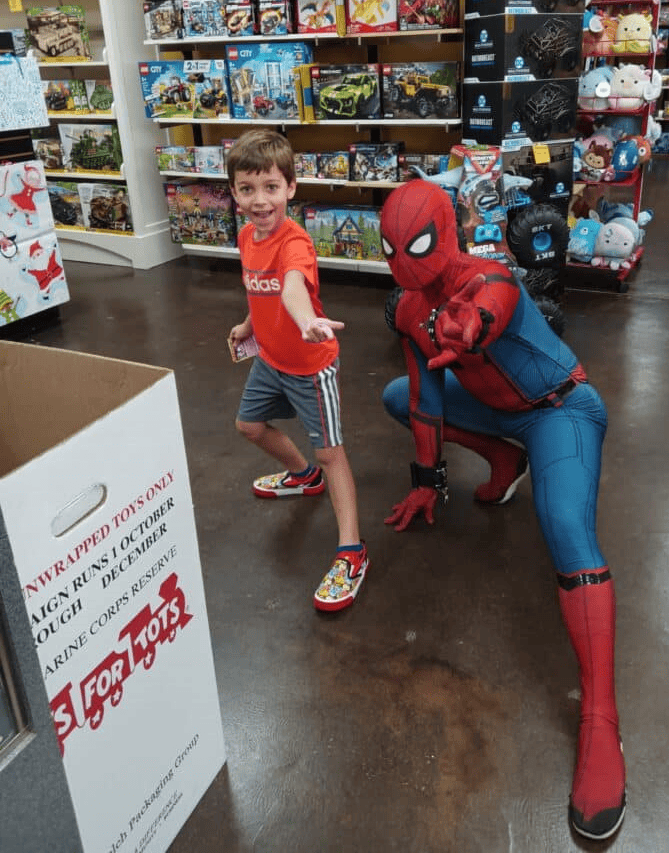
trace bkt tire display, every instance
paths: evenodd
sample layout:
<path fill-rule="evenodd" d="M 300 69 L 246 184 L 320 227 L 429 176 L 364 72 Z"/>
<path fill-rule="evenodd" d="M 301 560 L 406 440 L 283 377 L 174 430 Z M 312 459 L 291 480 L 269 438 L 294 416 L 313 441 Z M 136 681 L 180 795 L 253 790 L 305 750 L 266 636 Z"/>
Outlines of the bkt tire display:
<path fill-rule="evenodd" d="M 548 204 L 537 204 L 522 210 L 511 223 L 507 232 L 507 242 L 519 265 L 525 268 L 557 267 L 563 263 L 569 239 L 569 227 L 565 219 L 556 208 Z"/>

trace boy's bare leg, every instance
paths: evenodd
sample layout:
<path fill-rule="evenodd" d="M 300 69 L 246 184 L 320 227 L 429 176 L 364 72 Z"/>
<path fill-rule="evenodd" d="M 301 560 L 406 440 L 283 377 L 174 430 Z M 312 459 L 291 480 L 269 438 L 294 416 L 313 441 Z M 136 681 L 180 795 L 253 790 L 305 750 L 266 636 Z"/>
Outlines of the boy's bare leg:
<path fill-rule="evenodd" d="M 271 425 L 263 422 L 256 423 L 236 421 L 236 426 L 239 432 L 248 440 L 276 460 L 289 472 L 298 473 L 305 470 L 310 464 L 291 439 L 285 434 Z"/>
<path fill-rule="evenodd" d="M 346 452 L 342 445 L 336 447 L 315 449 L 316 460 L 323 470 L 337 522 L 339 533 L 339 545 L 352 545 L 360 542 L 357 505 L 356 488 Z"/>

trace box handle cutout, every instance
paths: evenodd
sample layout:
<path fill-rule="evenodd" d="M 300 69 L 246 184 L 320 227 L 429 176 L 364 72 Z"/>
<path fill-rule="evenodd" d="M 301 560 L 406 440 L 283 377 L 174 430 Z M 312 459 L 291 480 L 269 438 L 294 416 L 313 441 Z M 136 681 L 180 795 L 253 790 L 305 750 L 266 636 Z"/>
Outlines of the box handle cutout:
<path fill-rule="evenodd" d="M 69 532 L 102 505 L 108 496 L 106 486 L 98 483 L 91 486 L 77 496 L 58 512 L 51 524 L 51 533 L 58 538 Z"/>

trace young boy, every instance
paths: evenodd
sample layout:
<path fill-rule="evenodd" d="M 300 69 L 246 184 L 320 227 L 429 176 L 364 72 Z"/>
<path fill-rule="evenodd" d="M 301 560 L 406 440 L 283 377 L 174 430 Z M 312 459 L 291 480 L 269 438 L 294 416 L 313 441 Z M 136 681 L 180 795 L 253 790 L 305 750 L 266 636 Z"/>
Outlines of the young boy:
<path fill-rule="evenodd" d="M 317 260 L 312 242 L 305 230 L 287 216 L 287 204 L 296 192 L 293 150 L 281 134 L 264 128 L 245 132 L 227 153 L 227 168 L 232 194 L 248 221 L 237 236 L 249 309 L 245 320 L 231 329 L 230 338 L 234 346 L 254 334 L 259 350 L 247 378 L 236 421 L 238 432 L 278 461 L 286 470 L 254 480 L 253 491 L 258 497 L 309 496 L 324 492 L 326 480 L 339 530 L 339 546 L 331 566 L 314 594 L 314 606 L 320 610 L 338 610 L 350 605 L 358 593 L 369 564 L 366 548 L 359 535 L 356 490 L 342 438 L 338 389 L 339 346 L 332 329 L 342 329 L 345 324 L 325 318 L 320 299 Z M 317 465 L 311 465 L 290 438 L 270 423 L 273 419 L 298 416 L 311 441 Z"/>

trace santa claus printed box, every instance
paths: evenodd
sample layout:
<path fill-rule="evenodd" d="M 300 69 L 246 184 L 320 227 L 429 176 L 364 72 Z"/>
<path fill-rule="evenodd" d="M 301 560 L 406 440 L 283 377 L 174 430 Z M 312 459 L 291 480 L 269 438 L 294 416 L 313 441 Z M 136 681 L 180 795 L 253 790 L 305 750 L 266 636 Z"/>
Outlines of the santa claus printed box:
<path fill-rule="evenodd" d="M 69 300 L 69 294 L 57 240 L 42 161 L 35 160 L 0 166 L 0 329 L 4 325 Z"/>

